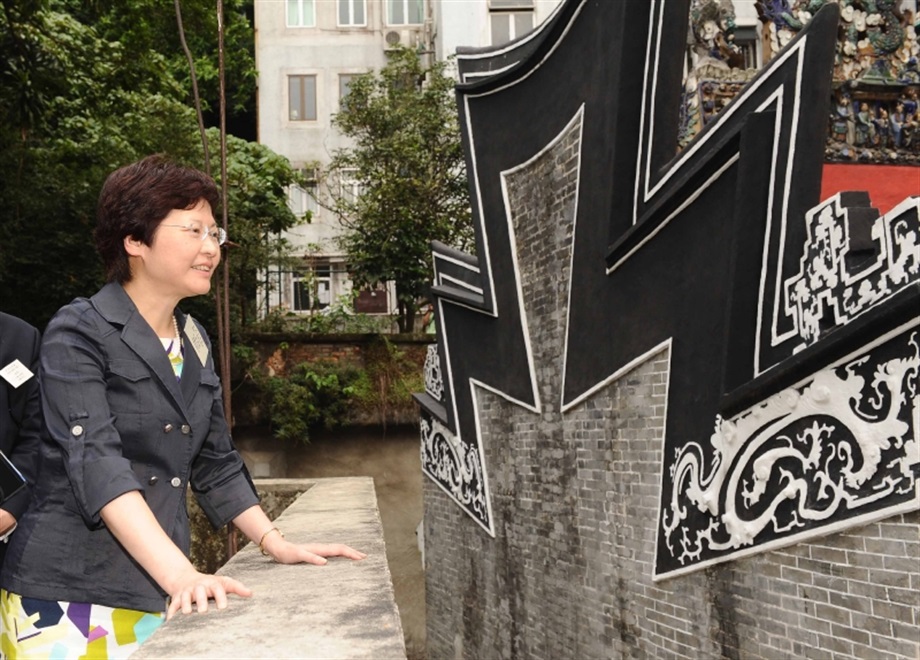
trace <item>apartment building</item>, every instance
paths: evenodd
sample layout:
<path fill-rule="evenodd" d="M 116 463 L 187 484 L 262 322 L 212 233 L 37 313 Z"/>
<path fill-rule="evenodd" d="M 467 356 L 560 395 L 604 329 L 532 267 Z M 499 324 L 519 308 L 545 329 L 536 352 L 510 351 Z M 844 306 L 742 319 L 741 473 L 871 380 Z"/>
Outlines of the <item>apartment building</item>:
<path fill-rule="evenodd" d="M 339 249 L 336 240 L 342 229 L 330 212 L 318 206 L 312 195 L 333 152 L 349 144 L 331 125 L 352 77 L 385 66 L 388 53 L 398 46 L 410 46 L 442 61 L 462 46 L 480 47 L 501 44 L 524 35 L 549 16 L 561 0 L 255 0 L 256 63 L 259 71 L 258 102 L 258 140 L 291 161 L 294 166 L 304 170 L 313 189 L 292 189 L 289 196 L 292 210 L 302 218 L 310 211 L 313 221 L 297 226 L 285 234 L 303 260 L 295 269 L 277 269 L 265 274 L 265 285 L 259 305 L 261 315 L 278 308 L 305 314 L 326 308 L 352 289 L 346 256 Z M 393 313 L 395 306 L 393 287 L 359 293 L 356 310 L 368 313 Z"/>

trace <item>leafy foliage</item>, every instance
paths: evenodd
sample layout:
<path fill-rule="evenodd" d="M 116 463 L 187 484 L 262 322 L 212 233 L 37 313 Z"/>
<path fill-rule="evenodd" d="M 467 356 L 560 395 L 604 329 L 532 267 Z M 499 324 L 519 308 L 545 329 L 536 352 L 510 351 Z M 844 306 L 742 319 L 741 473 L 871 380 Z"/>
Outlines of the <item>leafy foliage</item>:
<path fill-rule="evenodd" d="M 203 150 L 191 98 L 188 66 L 178 41 L 174 5 L 153 0 L 0 0 L 0 208 L 0 308 L 43 327 L 53 313 L 76 296 L 91 295 L 104 280 L 92 239 L 97 195 L 106 176 L 115 168 L 160 151 L 185 164 L 203 167 Z M 286 244 L 272 234 L 298 221 L 287 208 L 284 187 L 298 178 L 285 159 L 259 145 L 228 135 L 229 232 L 236 246 L 230 248 L 233 329 L 252 318 L 248 301 L 254 301 L 258 270 L 271 260 L 285 259 Z M 230 112 L 244 110 L 250 101 L 255 77 L 252 35 L 246 13 L 252 5 L 244 0 L 225 0 L 226 49 L 234 54 L 227 68 Z M 182 0 L 183 19 L 208 108 L 217 109 L 217 37 L 215 7 L 211 0 Z M 183 304 L 215 334 L 213 298 L 203 297 Z M 212 172 L 220 184 L 217 129 L 211 127 L 208 138 Z"/>
<path fill-rule="evenodd" d="M 332 210 L 347 229 L 339 242 L 349 257 L 353 275 L 358 285 L 371 285 L 392 280 L 396 284 L 400 332 L 408 332 L 412 329 L 417 300 L 425 294 L 432 278 L 430 241 L 435 240 L 469 250 L 472 234 L 466 176 L 453 96 L 453 79 L 446 75 L 443 61 L 426 67 L 414 49 L 396 50 L 386 67 L 377 72 L 371 72 L 353 79 L 340 111 L 334 118 L 334 125 L 353 141 L 353 147 L 336 151 L 330 164 L 325 196 L 319 202 Z M 347 181 L 354 181 L 361 193 L 356 196 Z"/>
<path fill-rule="evenodd" d="M 384 336 L 380 335 L 366 350 L 365 355 L 366 368 L 352 388 L 354 405 L 358 409 L 369 414 L 375 422 L 385 428 L 390 417 L 408 410 L 415 411 L 416 405 L 412 396 L 414 392 L 425 391 L 423 370 Z"/>
<path fill-rule="evenodd" d="M 342 424 L 347 414 L 353 390 L 352 383 L 359 378 L 358 369 L 340 367 L 323 362 L 298 364 L 287 377 L 256 377 L 256 382 L 262 389 L 267 399 L 270 424 L 273 435 L 282 440 L 308 443 L 311 429 L 320 428 L 332 429 Z"/>
<path fill-rule="evenodd" d="M 149 152 L 168 150 L 182 158 L 195 152 L 193 111 L 174 98 L 179 90 L 169 78 L 152 79 L 138 73 L 125 56 L 123 45 L 100 38 L 95 28 L 37 2 L 23 6 L 4 0 L 0 23 L 0 204 L 5 210 L 0 227 L 0 306 L 42 327 L 55 310 L 75 296 L 94 291 L 103 278 L 91 238 L 96 197 L 106 174 L 116 167 Z M 155 52 L 147 60 L 160 60 Z"/>
<path fill-rule="evenodd" d="M 276 374 L 262 366 L 257 351 L 245 345 L 235 345 L 233 350 L 256 408 L 255 418 L 269 424 L 272 434 L 280 440 L 308 443 L 311 432 L 320 428 L 331 429 L 350 424 L 376 424 L 386 427 L 389 420 L 415 417 L 416 408 L 412 393 L 424 390 L 423 367 L 382 335 L 378 335 L 363 351 L 363 366 L 328 360 L 301 362 Z M 283 342 L 277 346 L 282 355 L 291 347 Z"/>
<path fill-rule="evenodd" d="M 231 326 L 235 331 L 255 321 L 259 271 L 270 263 L 287 262 L 290 246 L 280 233 L 300 222 L 287 205 L 286 186 L 302 182 L 298 172 L 292 168 L 289 161 L 263 145 L 227 136 L 228 229 L 232 245 L 224 252 L 230 264 Z M 208 132 L 212 161 L 211 170 L 220 185 L 221 181 L 218 146 L 219 132 L 212 128 Z"/>

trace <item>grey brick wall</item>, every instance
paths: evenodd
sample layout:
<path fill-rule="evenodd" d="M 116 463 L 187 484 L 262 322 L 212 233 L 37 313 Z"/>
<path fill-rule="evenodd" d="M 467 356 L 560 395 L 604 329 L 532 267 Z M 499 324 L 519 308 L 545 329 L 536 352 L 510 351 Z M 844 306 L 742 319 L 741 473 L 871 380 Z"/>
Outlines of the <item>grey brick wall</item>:
<path fill-rule="evenodd" d="M 920 658 L 920 513 L 916 512 L 777 551 L 764 553 L 656 583 L 652 581 L 669 361 L 666 349 L 565 414 L 560 411 L 564 331 L 577 179 L 578 130 L 576 125 L 545 155 L 508 179 L 523 295 L 534 354 L 542 412 L 534 414 L 489 391 L 478 391 L 485 468 L 488 473 L 496 538 L 491 538 L 431 480 L 424 487 L 428 658 L 770 658 Z"/>

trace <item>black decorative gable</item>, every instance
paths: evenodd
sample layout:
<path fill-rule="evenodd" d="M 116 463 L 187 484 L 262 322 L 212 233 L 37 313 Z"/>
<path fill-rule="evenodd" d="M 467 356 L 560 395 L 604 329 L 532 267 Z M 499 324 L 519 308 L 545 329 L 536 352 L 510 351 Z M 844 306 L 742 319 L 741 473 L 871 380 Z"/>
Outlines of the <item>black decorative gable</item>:
<path fill-rule="evenodd" d="M 477 258 L 434 246 L 439 350 L 429 356 L 429 386 L 422 403 L 423 469 L 487 531 L 495 536 L 476 394 L 486 389 L 532 413 L 534 425 L 565 416 L 649 358 L 669 348 L 670 364 L 661 477 L 656 579 L 675 575 L 719 561 L 812 537 L 920 506 L 920 454 L 918 448 L 918 310 L 920 306 L 920 229 L 916 196 L 881 218 L 863 194 L 845 193 L 818 204 L 838 13 L 837 5 L 828 5 L 679 153 L 677 147 L 682 62 L 689 10 L 688 0 L 567 0 L 539 30 L 500 50 L 461 55 L 458 96 L 477 231 Z M 573 169 L 565 204 L 543 210 L 541 223 L 528 222 L 544 176 L 569 182 L 565 163 L 548 173 L 537 165 L 550 152 L 571 154 Z M 534 245 L 554 245 L 551 259 L 533 260 Z M 562 291 L 560 306 L 541 291 Z M 514 447 L 516 436 L 511 428 L 505 441 Z"/>

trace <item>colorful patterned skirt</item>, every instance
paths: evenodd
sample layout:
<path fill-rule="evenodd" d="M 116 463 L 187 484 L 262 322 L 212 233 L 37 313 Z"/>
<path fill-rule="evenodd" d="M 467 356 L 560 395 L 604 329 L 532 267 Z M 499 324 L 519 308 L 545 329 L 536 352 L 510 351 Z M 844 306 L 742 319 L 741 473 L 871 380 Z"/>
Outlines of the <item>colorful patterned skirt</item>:
<path fill-rule="evenodd" d="M 110 660 L 126 658 L 144 642 L 165 619 L 165 612 L 148 612 L 110 607 L 94 604 L 44 600 L 25 597 L 0 589 L 0 651 L 2 658 L 10 660 L 25 659 L 65 660 L 71 658 L 103 659 Z"/>

